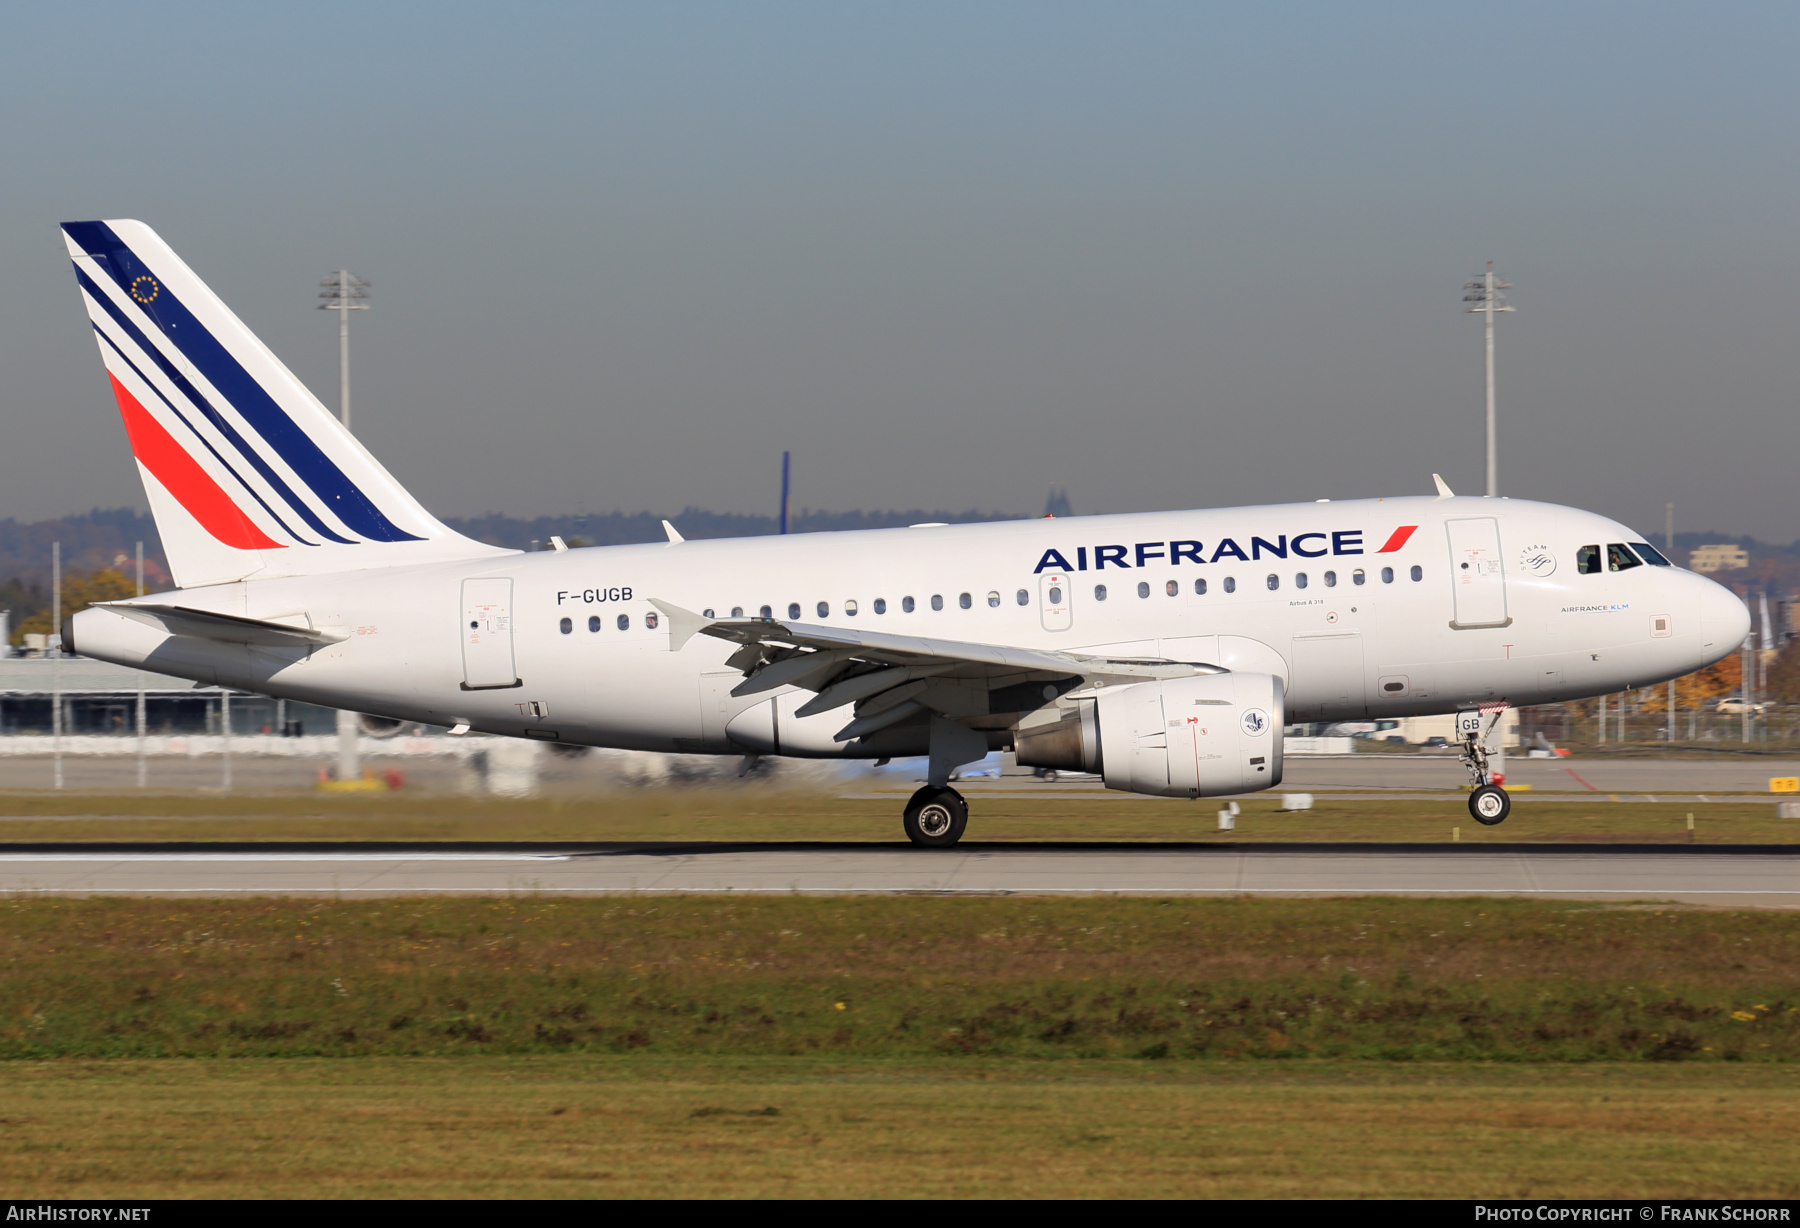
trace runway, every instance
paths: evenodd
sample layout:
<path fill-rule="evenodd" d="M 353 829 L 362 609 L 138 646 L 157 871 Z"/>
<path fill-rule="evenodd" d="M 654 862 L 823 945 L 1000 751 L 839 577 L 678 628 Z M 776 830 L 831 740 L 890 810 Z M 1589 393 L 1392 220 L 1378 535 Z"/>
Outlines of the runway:
<path fill-rule="evenodd" d="M 493 846 L 156 846 L 0 850 L 0 894 L 22 895 L 320 896 L 350 898 L 431 894 L 545 896 L 684 893 L 1165 895 L 1170 896 L 1479 896 L 1670 902 L 1739 907 L 1800 907 L 1800 850 L 1793 846 L 1680 847 L 1496 846 L 1450 849 L 1441 846 L 1061 845 L 962 847 L 948 852 L 869 844 L 759 845 L 690 843 L 681 845 Z"/>

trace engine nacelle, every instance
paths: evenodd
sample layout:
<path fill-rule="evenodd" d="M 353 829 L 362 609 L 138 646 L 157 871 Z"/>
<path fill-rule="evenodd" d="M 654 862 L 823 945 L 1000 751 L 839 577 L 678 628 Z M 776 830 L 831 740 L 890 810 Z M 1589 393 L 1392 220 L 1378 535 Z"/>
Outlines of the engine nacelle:
<path fill-rule="evenodd" d="M 1015 750 L 1019 764 L 1101 773 L 1108 788 L 1162 796 L 1191 797 L 1227 795 L 1274 787 L 1282 780 L 1283 681 L 1270 674 L 1234 672 L 1138 684 L 1111 689 L 1020 726 L 1015 732 Z"/>

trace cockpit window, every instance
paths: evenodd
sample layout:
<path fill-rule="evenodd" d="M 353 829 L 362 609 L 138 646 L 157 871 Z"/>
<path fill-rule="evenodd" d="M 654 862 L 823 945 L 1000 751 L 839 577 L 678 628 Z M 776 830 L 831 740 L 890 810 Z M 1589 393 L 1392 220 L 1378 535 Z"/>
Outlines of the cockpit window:
<path fill-rule="evenodd" d="M 1600 549 L 1597 544 L 1581 546 L 1577 552 L 1577 574 L 1598 574 L 1602 571 Z"/>
<path fill-rule="evenodd" d="M 1607 548 L 1608 571 L 1624 571 L 1643 564 L 1624 543 L 1608 543 Z"/>
<path fill-rule="evenodd" d="M 1631 549 L 1645 562 L 1654 566 L 1670 566 L 1674 565 L 1666 557 L 1649 544 L 1640 542 L 1641 543 L 1631 543 Z"/>

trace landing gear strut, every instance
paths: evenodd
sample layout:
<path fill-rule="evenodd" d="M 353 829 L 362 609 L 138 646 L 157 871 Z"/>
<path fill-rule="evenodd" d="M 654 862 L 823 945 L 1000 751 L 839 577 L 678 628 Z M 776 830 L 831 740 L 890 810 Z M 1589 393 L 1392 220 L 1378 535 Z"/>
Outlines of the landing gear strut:
<path fill-rule="evenodd" d="M 1485 741 L 1504 712 L 1503 708 L 1486 717 L 1479 711 L 1466 711 L 1457 713 L 1457 728 L 1461 761 L 1470 774 L 1474 786 L 1468 803 L 1471 816 L 1483 826 L 1499 825 L 1510 813 L 1511 799 L 1491 774 Z"/>
<path fill-rule="evenodd" d="M 960 839 L 968 822 L 967 802 L 952 788 L 927 785 L 913 794 L 904 811 L 903 824 L 907 836 L 915 845 L 937 848 L 954 846 Z"/>

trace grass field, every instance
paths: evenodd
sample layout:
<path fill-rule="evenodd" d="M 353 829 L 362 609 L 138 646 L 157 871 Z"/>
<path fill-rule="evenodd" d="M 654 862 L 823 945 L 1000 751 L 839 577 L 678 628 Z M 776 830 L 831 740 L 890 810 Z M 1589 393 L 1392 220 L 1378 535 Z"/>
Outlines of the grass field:
<path fill-rule="evenodd" d="M 0 905 L 0 1183 L 14 1196 L 806 1195 L 1800 1197 L 1800 914 L 1533 902 L 674 897 L 645 900 L 173 901 L 12 899 Z"/>
<path fill-rule="evenodd" d="M 385 795 L 131 793 L 14 793 L 4 798 L 0 842 L 144 840 L 765 841 L 899 841 L 902 795 L 844 797 L 754 787 L 736 790 L 677 789 L 517 800 L 401 792 Z M 1495 829 L 1474 824 L 1460 800 L 1391 798 L 1372 801 L 1337 801 L 1320 794 L 1313 810 L 1282 814 L 1275 795 L 1244 800 L 1236 832 L 1217 831 L 1217 803 L 1146 798 L 1116 793 L 1003 797 L 972 792 L 968 840 L 977 842 L 1118 840 L 1231 842 L 1390 841 L 1450 842 L 1458 830 L 1464 843 L 1594 842 L 1689 843 L 1686 815 L 1695 815 L 1694 843 L 1800 843 L 1800 821 L 1779 819 L 1768 803 L 1714 801 L 1612 802 L 1603 794 L 1588 802 L 1540 802 L 1521 794 L 1508 821 Z"/>
<path fill-rule="evenodd" d="M 679 1196 L 1350 1197 L 1796 1197 L 1800 1189 L 1800 1065 L 1500 1067 L 1480 1064 L 1011 1062 L 982 1059 L 956 1063 L 800 1058 L 665 1061 L 630 1057 L 12 1063 L 0 1125 L 0 1182 L 13 1197 L 580 1197 Z"/>
<path fill-rule="evenodd" d="M 655 1055 L 1065 1058 L 1781 1062 L 1800 1058 L 1800 914 L 1489 900 L 1256 900 L 861 897 L 660 897 L 656 899 L 424 899 L 345 902 L 16 898 L 0 906 L 0 1058 L 398 1056 L 591 1052 Z"/>
<path fill-rule="evenodd" d="M 1800 914 L 1514 901 L 678 897 L 653 899 L 444 899 L 338 902 L 16 898 L 0 903 L 0 1182 L 15 1197 L 755 1195 L 1795 1197 L 1800 1189 Z"/>

